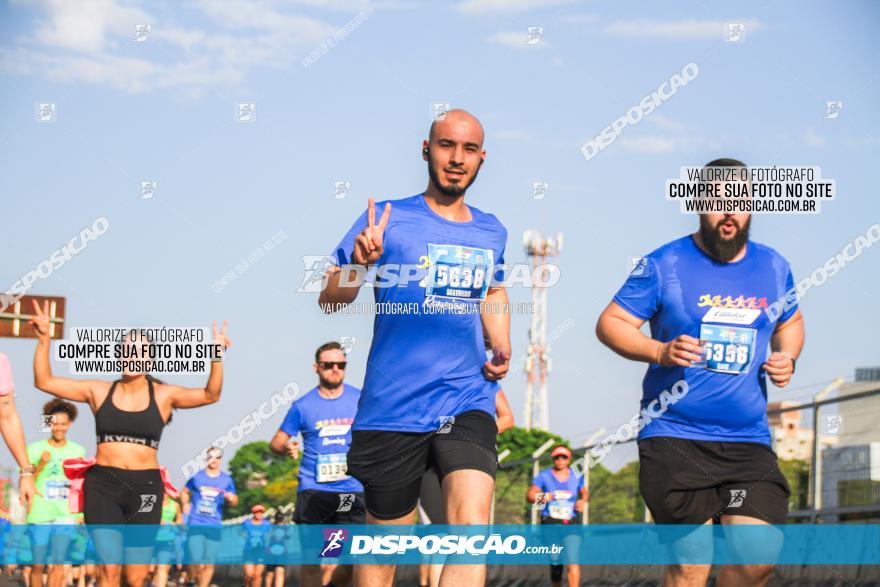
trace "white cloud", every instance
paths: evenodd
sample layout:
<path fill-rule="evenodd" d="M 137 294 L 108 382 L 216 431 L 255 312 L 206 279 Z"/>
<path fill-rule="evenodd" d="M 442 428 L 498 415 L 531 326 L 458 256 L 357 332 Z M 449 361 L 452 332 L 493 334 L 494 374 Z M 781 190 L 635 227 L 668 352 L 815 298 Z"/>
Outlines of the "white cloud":
<path fill-rule="evenodd" d="M 130 93 L 176 88 L 191 96 L 197 96 L 214 87 L 231 87 L 243 83 L 250 71 L 258 67 L 281 67 L 297 62 L 346 23 L 333 25 L 291 12 L 290 3 L 279 0 L 264 0 L 256 4 L 237 0 L 199 0 L 190 6 L 204 14 L 200 28 L 188 27 L 153 17 L 133 3 L 122 0 L 41 0 L 35 5 L 39 12 L 30 31 L 17 41 L 0 44 L 0 73 L 42 75 L 54 81 L 79 82 L 105 86 Z M 136 25 L 150 24 L 152 28 L 143 43 L 134 43 Z M 317 0 L 298 0 L 298 4 L 314 4 Z M 340 0 L 329 8 L 342 8 Z M 18 4 L 25 4 L 24 0 L 13 0 Z M 366 0 L 357 1 L 366 7 Z"/>
<path fill-rule="evenodd" d="M 164 41 L 177 46 L 189 53 L 195 47 L 203 43 L 207 35 L 202 29 L 185 29 L 172 26 L 160 26 L 150 31 L 149 39 Z"/>
<path fill-rule="evenodd" d="M 592 24 L 601 20 L 599 16 L 594 14 L 589 14 L 582 13 L 578 14 L 565 14 L 560 20 L 565 23 L 572 24 Z"/>
<path fill-rule="evenodd" d="M 130 40 L 134 37 L 136 25 L 149 23 L 153 20 L 148 14 L 134 6 L 117 4 L 114 0 L 83 0 L 75 2 L 64 0 L 43 0 L 36 5 L 45 11 L 45 18 L 37 19 L 34 40 L 41 44 L 79 52 L 96 53 L 104 50 L 111 41 L 110 37 L 127 36 Z"/>
<path fill-rule="evenodd" d="M 457 9 L 461 12 L 467 14 L 484 14 L 498 12 L 511 13 L 515 13 L 570 4 L 574 0 L 463 0 L 457 5 Z"/>
<path fill-rule="evenodd" d="M 726 23 L 735 21 L 694 20 L 664 21 L 642 19 L 638 20 L 631 20 L 617 21 L 610 24 L 603 29 L 604 33 L 610 36 L 630 38 L 637 37 L 643 38 L 684 40 L 707 39 L 723 40 L 726 29 Z M 763 27 L 762 22 L 755 20 L 738 20 L 745 25 L 745 34 L 750 35 Z"/>
<path fill-rule="evenodd" d="M 290 40 L 296 39 L 299 43 L 319 43 L 337 29 L 312 18 L 282 12 L 274 9 L 271 3 L 263 2 L 256 4 L 247 0 L 201 0 L 196 4 L 202 12 L 223 28 L 243 30 L 252 29 L 278 35 L 291 35 Z"/>
<path fill-rule="evenodd" d="M 522 31 L 504 31 L 496 33 L 488 38 L 488 42 L 514 48 L 521 48 L 526 47 L 530 49 L 537 47 L 545 47 L 549 44 L 542 38 L 537 43 L 530 45 L 526 45 L 525 42 L 528 37 L 528 32 L 524 30 Z"/>
<path fill-rule="evenodd" d="M 803 142 L 806 147 L 815 148 L 823 148 L 827 146 L 827 142 L 825 138 L 818 134 L 813 127 L 809 127 L 805 132 L 803 136 Z"/>
<path fill-rule="evenodd" d="M 61 82 L 80 82 L 106 86 L 116 90 L 134 94 L 173 88 L 181 89 L 190 96 L 200 96 L 206 88 L 216 86 L 233 86 L 243 81 L 242 70 L 228 67 L 217 67 L 215 62 L 205 59 L 194 59 L 167 66 L 157 64 L 143 59 L 98 55 L 67 56 L 23 50 L 10 51 L 0 48 L 0 70 L 9 71 L 8 63 L 18 63 L 16 73 L 23 74 L 41 73 L 51 80 Z"/>
<path fill-rule="evenodd" d="M 671 118 L 655 112 L 649 117 L 646 119 L 651 123 L 658 127 L 662 130 L 672 132 L 680 132 L 686 129 L 685 125 Z"/>
<path fill-rule="evenodd" d="M 621 145 L 629 151 L 658 154 L 671 152 L 675 150 L 675 142 L 666 138 L 658 136 L 643 136 L 635 138 L 621 137 Z"/>

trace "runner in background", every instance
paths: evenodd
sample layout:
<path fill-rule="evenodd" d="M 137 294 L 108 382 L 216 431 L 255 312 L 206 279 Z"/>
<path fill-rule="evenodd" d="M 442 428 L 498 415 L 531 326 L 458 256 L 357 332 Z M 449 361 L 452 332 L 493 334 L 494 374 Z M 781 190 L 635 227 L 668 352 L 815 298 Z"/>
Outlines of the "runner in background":
<path fill-rule="evenodd" d="M 0 552 L 6 553 L 16 551 L 16 546 L 13 534 L 10 531 L 12 528 L 10 520 L 10 512 L 4 508 L 0 506 Z M 5 576 L 13 577 L 16 565 L 8 562 L 0 562 L 0 580 Z"/>
<path fill-rule="evenodd" d="M 273 519 L 273 526 L 268 534 L 267 541 L 265 587 L 283 587 L 284 583 L 286 568 L 285 569 L 284 559 L 288 549 L 289 535 L 289 528 L 286 524 L 285 515 L 280 512 L 276 512 Z"/>
<path fill-rule="evenodd" d="M 582 512 L 588 496 L 583 477 L 579 476 L 570 466 L 572 454 L 568 447 L 560 445 L 554 448 L 551 453 L 553 466 L 543 470 L 536 476 L 528 490 L 527 501 L 542 508 L 541 524 L 569 525 L 571 531 L 563 533 L 566 553 L 577 553 L 580 548 L 578 514 Z M 576 563 L 566 564 L 568 587 L 576 587 L 580 586 L 580 565 Z M 554 587 L 562 587 L 563 563 L 551 564 L 551 581 Z"/>
<path fill-rule="evenodd" d="M 227 503 L 233 507 L 239 503 L 233 478 L 221 469 L 223 452 L 220 448 L 212 446 L 206 452 L 207 466 L 189 479 L 181 493 L 182 508 L 188 515 L 189 530 L 187 540 L 187 547 L 191 563 L 190 567 L 189 584 L 201 587 L 208 587 L 211 583 L 215 567 L 214 563 L 222 538 L 221 526 L 224 507 Z"/>
<path fill-rule="evenodd" d="M 138 365 L 149 360 L 149 341 L 131 341 L 134 330 L 119 343 L 125 347 L 124 356 L 128 357 L 120 379 L 112 382 L 100 380 L 55 377 L 52 372 L 50 357 L 51 342 L 48 300 L 42 308 L 34 301 L 34 317 L 30 322 L 38 336 L 34 359 L 34 385 L 40 390 L 66 400 L 88 403 L 95 416 L 97 452 L 93 463 L 82 463 L 84 520 L 89 525 L 158 525 L 161 519 L 161 504 L 165 483 L 159 468 L 157 454 L 162 432 L 174 409 L 199 407 L 217 402 L 221 395 L 223 379 L 223 358 L 212 361 L 207 382 L 204 388 L 188 388 L 158 382 Z M 124 554 L 120 547 L 133 550 L 130 555 L 140 557 L 153 548 L 153 538 L 142 532 L 123 537 L 121 531 L 102 527 L 93 533 L 96 550 L 102 560 L 119 560 Z M 101 586 L 119 585 L 122 576 L 123 564 L 100 564 L 99 569 Z M 129 585 L 141 587 L 149 572 L 149 564 L 129 564 L 125 566 L 125 580 Z M 213 342 L 225 349 L 229 347 L 225 321 L 222 330 L 213 325 Z"/>
<path fill-rule="evenodd" d="M 264 518 L 265 508 L 262 504 L 256 504 L 251 508 L 252 516 L 241 524 L 245 540 L 243 555 L 243 569 L 246 587 L 261 587 L 266 549 L 265 535 L 271 530 L 271 523 Z"/>
<path fill-rule="evenodd" d="M 51 434 L 48 439 L 35 442 L 29 445 L 27 451 L 30 462 L 35 466 L 36 486 L 37 491 L 26 519 L 34 551 L 34 563 L 30 583 L 31 587 L 42 587 L 42 578 L 44 567 L 48 562 L 48 578 L 47 587 L 61 587 L 67 583 L 64 561 L 75 530 L 74 526 L 79 522 L 77 516 L 71 513 L 68 502 L 69 483 L 62 466 L 63 460 L 84 457 L 86 453 L 84 447 L 67 439 L 68 430 L 77 417 L 77 407 L 61 399 L 53 399 L 43 406 L 43 424 L 51 426 Z"/>
<path fill-rule="evenodd" d="M 155 558 L 156 562 L 152 582 L 156 587 L 167 587 L 171 565 L 176 559 L 176 550 L 175 541 L 178 531 L 178 527 L 182 522 L 182 506 L 166 492 L 163 499 L 161 522 L 162 527 L 157 531 L 156 540 Z"/>
<path fill-rule="evenodd" d="M 0 352 L 0 431 L 6 444 L 20 468 L 19 487 L 21 503 L 29 510 L 35 492 L 34 468 L 29 462 L 26 443 L 22 425 L 15 404 L 15 386 L 11 367 L 8 358 L 4 353 Z"/>
<path fill-rule="evenodd" d="M 279 429 L 271 441 L 271 449 L 279 454 L 286 454 L 293 459 L 299 458 L 301 445 L 295 436 L 302 434 L 302 459 L 299 469 L 297 496 L 294 512 L 294 524 L 340 525 L 365 524 L 363 488 L 359 481 L 347 475 L 347 455 L 351 439 L 351 426 L 357 413 L 360 390 L 345 383 L 346 356 L 339 342 L 327 342 L 316 350 L 313 368 L 318 377 L 318 385 L 293 403 Z M 300 569 L 300 582 L 303 587 L 322 587 L 322 570 L 320 564 L 301 564 Z M 352 565 L 337 565 L 328 584 L 333 587 L 345 587 L 351 583 Z"/>
<path fill-rule="evenodd" d="M 79 587 L 85 587 L 87 579 L 86 562 L 86 552 L 88 544 L 88 534 L 86 528 L 82 523 L 82 514 L 76 514 L 78 525 L 72 533 L 71 542 L 68 553 L 71 563 L 71 572 L 68 579 L 68 584 L 75 584 Z"/>

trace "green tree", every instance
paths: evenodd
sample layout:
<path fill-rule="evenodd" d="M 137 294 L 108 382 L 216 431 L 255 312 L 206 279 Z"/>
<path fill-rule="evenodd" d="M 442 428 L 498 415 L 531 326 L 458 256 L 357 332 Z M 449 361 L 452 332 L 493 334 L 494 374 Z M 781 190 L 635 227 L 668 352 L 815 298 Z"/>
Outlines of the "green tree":
<path fill-rule="evenodd" d="M 498 453 L 508 449 L 512 452 L 506 457 L 496 475 L 495 501 L 495 523 L 515 524 L 528 523 L 530 507 L 526 500 L 526 494 L 532 480 L 533 468 L 530 462 L 506 467 L 505 463 L 512 463 L 522 459 L 529 459 L 533 453 L 550 438 L 560 444 L 567 444 L 563 437 L 538 429 L 527 430 L 515 426 L 498 437 Z M 549 466 L 549 450 L 544 456 L 542 468 Z"/>
<path fill-rule="evenodd" d="M 286 456 L 274 454 L 269 447 L 269 443 L 265 441 L 255 441 L 244 445 L 238 450 L 229 464 L 230 472 L 236 485 L 239 497 L 239 505 L 228 509 L 228 517 L 234 517 L 250 512 L 251 507 L 257 503 L 261 503 L 268 508 L 281 506 L 295 500 L 299 460 L 295 461 Z"/>
<path fill-rule="evenodd" d="M 795 459 L 788 460 L 780 459 L 778 463 L 781 471 L 788 482 L 791 492 L 789 499 L 789 510 L 794 511 L 808 508 L 809 498 L 809 476 L 810 464 L 806 461 Z"/>
<path fill-rule="evenodd" d="M 640 522 L 644 521 L 644 504 L 639 491 L 639 461 L 632 461 L 613 473 L 599 463 L 590 470 L 589 485 L 589 523 L 594 524 L 614 524 Z"/>

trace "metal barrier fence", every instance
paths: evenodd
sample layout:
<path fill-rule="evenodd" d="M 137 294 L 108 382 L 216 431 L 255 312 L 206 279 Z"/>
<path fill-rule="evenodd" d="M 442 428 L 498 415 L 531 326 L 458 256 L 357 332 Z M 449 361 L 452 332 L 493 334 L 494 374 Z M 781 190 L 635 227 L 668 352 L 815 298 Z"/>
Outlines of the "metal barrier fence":
<path fill-rule="evenodd" d="M 781 470 L 790 485 L 789 512 L 790 522 L 851 522 L 880 519 L 880 381 L 847 384 L 847 392 L 826 400 L 819 394 L 810 402 L 796 405 L 792 402 L 784 402 L 768 412 L 771 434 Z M 638 477 L 639 465 L 635 439 L 614 446 L 609 456 L 601 463 L 583 467 L 588 473 L 589 502 L 588 522 L 592 524 L 636 523 L 651 519 L 639 492 Z M 494 519 L 496 523 L 521 524 L 534 519 L 524 497 L 536 471 L 552 466 L 548 452 L 536 459 L 529 458 L 502 464 L 496 476 Z M 574 449 L 573 462 L 588 454 L 595 445 Z M 609 461 L 619 466 L 607 467 Z"/>
<path fill-rule="evenodd" d="M 771 432 L 780 467 L 790 486 L 789 515 L 791 522 L 853 522 L 861 520 L 880 520 L 880 381 L 847 384 L 835 398 L 825 399 L 822 392 L 810 402 L 797 405 L 785 402 L 768 411 Z M 639 466 L 636 441 L 632 440 L 615 445 L 604 462 L 587 467 L 589 495 L 588 522 L 594 524 L 638 523 L 649 520 L 650 516 L 640 495 L 638 481 Z M 531 506 L 524 498 L 537 471 L 552 466 L 548 451 L 538 458 L 504 462 L 497 472 L 493 515 L 494 523 L 513 524 L 530 523 L 535 517 Z M 16 471 L 0 469 L 0 479 L 4 479 L 2 502 L 13 520 L 23 520 L 24 512 L 17 500 Z M 592 445 L 573 450 L 575 461 L 590 452 Z M 278 509 L 284 513 L 291 513 L 293 502 Z M 239 523 L 248 516 L 241 516 L 224 523 Z"/>

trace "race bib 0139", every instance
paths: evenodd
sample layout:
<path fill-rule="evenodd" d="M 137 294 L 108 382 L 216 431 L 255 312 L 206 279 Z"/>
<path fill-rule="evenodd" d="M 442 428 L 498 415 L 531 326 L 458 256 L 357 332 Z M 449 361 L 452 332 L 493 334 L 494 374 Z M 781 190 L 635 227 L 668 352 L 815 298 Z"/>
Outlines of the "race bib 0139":
<path fill-rule="evenodd" d="M 429 271 L 426 280 L 426 296 L 462 300 L 485 300 L 490 278 L 489 272 L 494 264 L 493 250 L 473 248 L 456 245 L 442 245 L 428 244 Z"/>
<path fill-rule="evenodd" d="M 318 455 L 316 466 L 316 479 L 318 483 L 325 483 L 341 481 L 348 479 L 346 453 L 334 453 L 330 454 L 322 454 Z"/>

